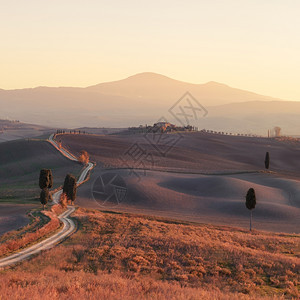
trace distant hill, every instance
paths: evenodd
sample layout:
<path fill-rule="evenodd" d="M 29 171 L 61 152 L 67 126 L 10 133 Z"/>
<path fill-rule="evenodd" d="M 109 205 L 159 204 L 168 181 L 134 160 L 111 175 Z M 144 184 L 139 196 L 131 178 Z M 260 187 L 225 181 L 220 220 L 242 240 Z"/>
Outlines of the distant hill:
<path fill-rule="evenodd" d="M 50 134 L 55 129 L 44 126 L 38 125 L 33 124 L 23 123 L 17 120 L 6 120 L 0 119 L 0 142 L 4 142 L 14 140 L 27 138 L 31 138 L 44 135 L 45 134 Z"/>
<path fill-rule="evenodd" d="M 37 130 L 49 130 L 49 128 L 45 126 L 38 125 L 26 123 L 23 123 L 18 120 L 14 120 L 0 119 L 0 129 L 1 131 L 10 130 L 28 129 Z"/>
<path fill-rule="evenodd" d="M 107 95 L 113 95 L 138 99 L 150 99 L 155 103 L 159 103 L 159 101 L 175 101 L 181 97 L 187 90 L 204 105 L 208 106 L 225 104 L 233 102 L 258 101 L 279 100 L 273 98 L 238 89 L 232 88 L 226 85 L 212 81 L 204 84 L 193 84 L 180 81 L 155 73 L 146 72 L 135 75 L 122 80 L 95 85 L 87 88 L 87 90 L 92 90 Z"/>
<path fill-rule="evenodd" d="M 119 127 L 137 126 L 141 124 L 152 124 L 163 116 L 169 121 L 177 123 L 167 110 L 188 90 L 208 111 L 208 115 L 192 124 L 201 128 L 210 128 L 216 130 L 263 134 L 272 126 L 281 126 L 286 134 L 299 135 L 300 123 L 299 119 L 300 107 L 300 102 L 290 102 L 256 94 L 251 92 L 233 88 L 221 83 L 211 82 L 204 84 L 193 84 L 179 81 L 154 73 L 142 73 L 117 81 L 103 83 L 85 88 L 61 87 L 57 88 L 45 87 L 39 87 L 31 89 L 7 90 L 0 90 L 0 118 L 8 117 L 12 119 L 18 119 L 22 121 L 48 126 L 73 128 L 84 127 Z"/>

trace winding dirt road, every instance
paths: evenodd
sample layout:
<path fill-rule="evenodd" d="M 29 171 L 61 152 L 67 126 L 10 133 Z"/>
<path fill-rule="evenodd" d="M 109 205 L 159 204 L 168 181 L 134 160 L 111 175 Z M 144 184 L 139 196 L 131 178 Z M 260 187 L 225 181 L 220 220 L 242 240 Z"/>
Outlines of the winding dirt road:
<path fill-rule="evenodd" d="M 63 224 L 63 228 L 61 230 L 50 237 L 34 245 L 24 249 L 16 253 L 6 257 L 0 259 L 0 269 L 10 266 L 29 258 L 34 255 L 42 251 L 53 247 L 63 240 L 73 232 L 76 228 L 74 221 L 68 217 L 75 211 L 75 207 L 71 206 L 68 206 L 66 211 L 59 216 L 58 217 Z M 78 161 L 76 157 L 62 148 L 58 146 L 54 139 L 53 139 L 55 135 L 51 134 L 48 141 L 63 155 L 69 159 L 74 161 Z M 77 182 L 78 186 L 85 180 L 88 173 L 94 166 L 94 164 L 89 162 L 82 172 Z M 58 203 L 62 190 L 61 190 L 53 194 L 53 199 L 54 203 Z"/>
<path fill-rule="evenodd" d="M 40 251 L 48 249 L 54 246 L 58 243 L 64 239 L 73 232 L 76 228 L 75 224 L 72 219 L 67 218 L 75 211 L 75 207 L 69 207 L 66 211 L 58 217 L 63 223 L 63 228 L 59 232 L 44 240 L 34 245 L 7 257 L 0 259 L 0 269 L 17 263 L 21 261 L 29 258 L 33 255 L 39 253 Z"/>

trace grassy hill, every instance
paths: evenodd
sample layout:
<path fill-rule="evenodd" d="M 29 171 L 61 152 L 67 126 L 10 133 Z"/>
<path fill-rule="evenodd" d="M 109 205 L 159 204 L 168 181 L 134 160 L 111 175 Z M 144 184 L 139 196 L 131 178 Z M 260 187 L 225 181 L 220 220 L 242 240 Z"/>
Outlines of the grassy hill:
<path fill-rule="evenodd" d="M 40 140 L 18 140 L 0 144 L 0 180 L 1 184 L 0 189 L 0 202 L 12 202 L 27 203 L 39 196 L 39 191 L 38 181 L 40 169 L 45 168 L 52 169 L 54 178 L 54 188 L 60 186 L 63 182 L 65 176 L 68 172 L 77 175 L 79 175 L 82 166 L 66 159 L 52 146 L 48 142 Z"/>
<path fill-rule="evenodd" d="M 0 273 L 0 288 L 3 299 L 23 298 L 40 299 L 123 299 L 277 299 L 295 299 L 299 298 L 300 264 L 300 236 L 296 235 L 273 234 L 255 231 L 251 234 L 247 231 L 226 227 L 201 225 L 162 218 L 147 217 L 140 215 L 120 214 L 79 208 L 74 216 L 78 224 L 78 231 L 64 243 L 14 268 Z"/>

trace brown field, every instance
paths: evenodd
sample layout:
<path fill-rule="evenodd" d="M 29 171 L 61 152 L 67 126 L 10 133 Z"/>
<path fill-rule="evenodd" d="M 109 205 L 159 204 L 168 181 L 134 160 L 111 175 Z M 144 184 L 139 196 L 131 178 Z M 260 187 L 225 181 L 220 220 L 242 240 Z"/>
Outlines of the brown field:
<path fill-rule="evenodd" d="M 91 180 L 79 188 L 77 204 L 83 207 L 94 208 L 111 209 L 118 211 L 148 214 L 204 223 L 223 224 L 246 228 L 249 226 L 249 212 L 245 206 L 245 194 L 250 187 L 255 188 L 257 196 L 257 205 L 253 213 L 254 219 L 254 227 L 261 230 L 282 232 L 299 233 L 300 223 L 300 204 L 299 200 L 300 186 L 299 178 L 300 174 L 300 143 L 296 140 L 273 139 L 216 135 L 197 133 L 185 133 L 175 147 L 168 152 L 165 157 L 161 157 L 145 139 L 142 135 L 114 136 L 66 135 L 58 137 L 66 148 L 77 154 L 82 150 L 86 150 L 90 155 L 91 161 L 96 161 L 97 165 L 91 175 Z M 96 179 L 105 172 L 118 173 L 124 180 L 127 187 L 127 196 L 119 205 L 110 202 L 104 203 L 94 200 L 92 193 Z M 137 170 L 131 173 L 126 167 L 136 167 L 141 169 L 144 165 L 136 165 L 126 152 L 135 143 L 148 151 L 154 151 L 155 162 L 153 166 L 145 160 L 143 162 L 147 170 Z M 270 172 L 264 172 L 264 158 L 266 150 L 270 152 L 271 160 L 271 167 Z"/>
<path fill-rule="evenodd" d="M 300 176 L 300 141 L 290 141 L 273 139 L 222 135 L 195 132 L 193 133 L 181 133 L 165 134 L 159 141 L 160 135 L 147 134 L 147 140 L 143 134 L 127 135 L 67 135 L 60 135 L 57 139 L 63 141 L 63 146 L 72 152 L 78 155 L 83 148 L 90 154 L 91 159 L 104 166 L 123 167 L 138 167 L 130 160 L 130 156 L 126 153 L 135 144 L 154 156 L 154 164 L 150 163 L 145 160 L 143 162 L 147 168 L 167 170 L 186 171 L 201 173 L 232 171 L 255 171 L 264 169 L 264 160 L 266 151 L 270 151 L 271 161 L 271 171 L 288 176 Z M 163 157 L 152 145 L 156 145 L 161 153 L 167 153 Z M 169 147 L 173 138 L 177 141 L 173 147 Z M 121 162 L 120 158 L 127 161 L 128 165 Z"/>
<path fill-rule="evenodd" d="M 9 270 L 0 271 L 0 299 L 133 299 L 265 299 L 290 299 L 299 297 L 300 265 L 300 236 L 296 235 L 273 234 L 255 231 L 251 235 L 248 231 L 225 227 L 179 222 L 161 218 L 147 217 L 141 215 L 121 214 L 86 210 L 79 208 L 74 215 L 78 223 L 78 231 L 62 244 L 35 257 Z"/>

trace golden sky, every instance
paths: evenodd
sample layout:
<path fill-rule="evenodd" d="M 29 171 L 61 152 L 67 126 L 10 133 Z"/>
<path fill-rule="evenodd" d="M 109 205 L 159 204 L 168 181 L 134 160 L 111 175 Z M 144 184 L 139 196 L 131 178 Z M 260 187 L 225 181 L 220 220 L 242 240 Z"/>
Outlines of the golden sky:
<path fill-rule="evenodd" d="M 300 68 L 300 0 L 212 0 L 202 1 L 154 0 L 150 1 L 116 0 L 61 0 L 45 1 L 37 0 L 15 1 L 1 0 L 0 19 L 1 48 L 0 63 L 0 88 L 7 89 L 41 86 L 87 86 L 106 81 L 118 80 L 140 72 L 156 72 L 180 80 L 195 83 L 202 83 L 213 81 L 271 96 L 289 100 L 300 100 L 299 76 Z"/>

